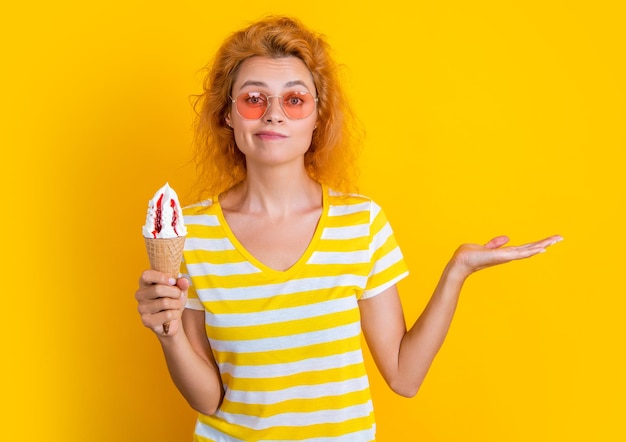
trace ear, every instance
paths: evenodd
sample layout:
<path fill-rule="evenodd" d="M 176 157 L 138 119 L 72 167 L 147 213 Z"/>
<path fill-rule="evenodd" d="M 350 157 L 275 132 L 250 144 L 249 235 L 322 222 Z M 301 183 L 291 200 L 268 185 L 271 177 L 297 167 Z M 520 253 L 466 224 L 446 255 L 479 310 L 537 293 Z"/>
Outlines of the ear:
<path fill-rule="evenodd" d="M 232 121 L 230 115 L 230 113 L 228 113 L 225 118 L 225 121 L 228 126 L 232 128 Z"/>

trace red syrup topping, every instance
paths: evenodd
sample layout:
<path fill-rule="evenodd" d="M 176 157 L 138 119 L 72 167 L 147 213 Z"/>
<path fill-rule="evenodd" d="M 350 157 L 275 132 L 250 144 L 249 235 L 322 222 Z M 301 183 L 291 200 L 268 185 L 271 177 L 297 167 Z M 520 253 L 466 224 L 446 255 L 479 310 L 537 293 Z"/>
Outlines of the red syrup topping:
<path fill-rule="evenodd" d="M 157 202 L 155 218 L 155 230 L 152 232 L 154 237 L 156 239 L 158 232 L 159 234 L 162 228 L 162 206 L 163 194 L 161 194 Z"/>
<path fill-rule="evenodd" d="M 176 203 L 174 199 L 170 199 L 170 206 L 172 207 L 173 211 L 173 217 L 172 222 L 171 224 L 176 235 L 176 236 L 180 236 L 179 235 L 176 228 L 177 226 L 178 219 L 178 215 L 176 209 Z"/>

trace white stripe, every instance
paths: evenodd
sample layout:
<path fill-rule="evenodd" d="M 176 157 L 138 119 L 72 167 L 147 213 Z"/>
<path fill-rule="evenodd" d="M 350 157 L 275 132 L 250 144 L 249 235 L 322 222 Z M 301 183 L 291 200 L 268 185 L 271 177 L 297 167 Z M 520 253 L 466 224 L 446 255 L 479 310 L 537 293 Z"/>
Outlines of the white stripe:
<path fill-rule="evenodd" d="M 189 205 L 184 207 L 184 209 L 196 207 L 208 207 L 212 205 L 212 199 L 207 199 Z"/>
<path fill-rule="evenodd" d="M 249 378 L 253 379 L 276 378 L 311 371 L 313 366 L 315 372 L 316 371 L 345 367 L 363 362 L 362 352 L 358 349 L 350 352 L 318 358 L 311 358 L 301 361 L 269 365 L 236 366 L 232 364 L 228 363 L 219 364 L 220 373 L 224 374 L 227 373 L 239 378 Z"/>
<path fill-rule="evenodd" d="M 220 276 L 243 275 L 257 273 L 262 271 L 247 261 L 242 262 L 220 264 L 214 264 L 206 262 L 195 264 L 188 264 L 187 268 L 190 273 L 196 275 L 209 275 Z"/>
<path fill-rule="evenodd" d="M 345 252 L 314 252 L 308 262 L 310 264 L 341 264 L 345 265 L 352 264 L 361 264 L 369 262 L 369 250 L 357 250 L 359 251 Z"/>
<path fill-rule="evenodd" d="M 195 434 L 207 439 L 211 441 L 220 442 L 246 442 L 246 441 L 236 438 L 227 435 L 218 430 L 207 425 L 203 423 L 199 420 L 197 420 L 195 430 Z"/>
<path fill-rule="evenodd" d="M 194 310 L 199 310 L 203 311 L 204 307 L 198 298 L 188 298 L 185 307 L 186 308 Z"/>
<path fill-rule="evenodd" d="M 372 275 L 379 273 L 385 270 L 403 259 L 401 251 L 398 246 L 376 262 L 375 266 L 372 270 Z"/>
<path fill-rule="evenodd" d="M 340 216 L 353 214 L 355 213 L 368 211 L 370 207 L 370 203 L 371 202 L 367 201 L 362 203 L 345 205 L 330 205 L 328 215 L 331 216 Z"/>
<path fill-rule="evenodd" d="M 373 201 L 372 200 L 370 211 L 370 224 L 373 222 L 382 210 L 380 206 Z"/>
<path fill-rule="evenodd" d="M 202 238 L 190 237 L 185 242 L 185 250 L 189 251 L 194 250 L 206 250 L 215 251 L 234 250 L 235 248 L 231 242 L 227 238 L 207 239 Z"/>
<path fill-rule="evenodd" d="M 313 399 L 325 397 L 340 396 L 353 392 L 361 391 L 367 389 L 369 385 L 368 377 L 365 375 L 360 377 L 342 381 L 313 385 L 301 385 L 280 390 L 268 391 L 248 391 L 227 389 L 226 394 L 227 401 L 237 403 L 267 405 L 275 404 L 292 399 Z"/>
<path fill-rule="evenodd" d="M 184 221 L 186 226 L 192 225 L 213 226 L 220 226 L 219 219 L 216 215 L 184 215 Z"/>
<path fill-rule="evenodd" d="M 369 416 L 372 411 L 372 405 L 370 400 L 366 403 L 340 409 L 324 410 L 315 412 L 293 413 L 285 413 L 265 418 L 260 418 L 255 416 L 227 413 L 220 411 L 216 412 L 216 416 L 236 422 L 241 425 L 257 430 L 265 429 L 277 426 L 304 426 L 320 424 L 339 423 L 349 419 Z"/>
<path fill-rule="evenodd" d="M 408 276 L 409 272 L 407 271 L 402 274 L 382 285 L 377 287 L 372 288 L 363 292 L 362 296 L 360 298 L 361 300 L 370 298 L 375 296 L 381 293 L 402 279 Z"/>
<path fill-rule="evenodd" d="M 273 351 L 298 348 L 324 343 L 333 342 L 339 339 L 344 339 L 360 335 L 360 324 L 358 321 L 353 323 L 328 329 L 317 331 L 277 337 L 259 339 L 235 341 L 231 340 L 217 340 L 211 339 L 211 347 L 216 351 L 244 353 Z"/>
<path fill-rule="evenodd" d="M 376 434 L 375 423 L 371 428 L 341 436 L 331 437 L 311 438 L 303 439 L 299 439 L 299 441 L 306 442 L 370 442 L 375 440 L 375 432 Z M 271 440 L 267 439 L 262 442 L 284 442 L 284 440 Z"/>
<path fill-rule="evenodd" d="M 347 287 L 351 286 L 364 287 L 367 280 L 367 276 L 346 274 L 338 276 L 307 278 L 292 280 L 287 281 L 283 283 L 245 287 L 196 289 L 200 299 L 206 301 L 222 301 L 239 300 L 262 299 L 276 296 L 340 287 Z"/>
<path fill-rule="evenodd" d="M 328 227 L 324 228 L 321 238 L 325 240 L 346 240 L 364 237 L 369 237 L 370 227 L 368 224 L 358 224 L 360 225 L 355 225 L 343 227 Z"/>
<path fill-rule="evenodd" d="M 360 431 L 341 436 L 316 438 L 298 439 L 303 442 L 369 442 L 375 439 L 375 424 L 369 429 Z M 198 420 L 196 424 L 195 433 L 200 436 L 217 442 L 247 442 L 240 439 L 234 438 L 225 434 L 214 428 L 208 426 Z M 286 442 L 283 440 L 276 440 L 264 439 L 263 442 Z"/>
<path fill-rule="evenodd" d="M 353 297 L 344 297 L 317 303 L 294 307 L 248 313 L 218 314 L 211 314 L 207 313 L 205 319 L 207 324 L 218 327 L 241 327 L 270 324 L 283 322 L 287 320 L 291 321 L 316 317 L 334 313 L 352 310 L 357 306 Z"/>
<path fill-rule="evenodd" d="M 392 236 L 393 234 L 392 230 L 388 222 L 380 231 L 376 233 L 370 245 L 370 251 L 373 255 L 377 249 L 384 245 L 388 238 Z"/>

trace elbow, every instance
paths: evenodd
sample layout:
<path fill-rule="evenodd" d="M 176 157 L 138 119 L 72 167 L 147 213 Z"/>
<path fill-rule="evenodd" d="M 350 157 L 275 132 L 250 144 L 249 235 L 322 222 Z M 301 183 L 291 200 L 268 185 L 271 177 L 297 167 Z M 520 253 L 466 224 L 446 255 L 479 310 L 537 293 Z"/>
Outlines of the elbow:
<path fill-rule="evenodd" d="M 391 389 L 397 394 L 405 398 L 412 398 L 416 396 L 419 390 L 419 388 L 408 388 L 404 387 L 406 388 L 397 388 Z"/>
<path fill-rule="evenodd" d="M 208 416 L 213 416 L 218 410 L 221 404 L 222 397 L 217 398 L 213 398 L 202 400 L 192 401 L 188 401 L 190 406 L 197 412 L 203 415 Z"/>
<path fill-rule="evenodd" d="M 413 382 L 397 382 L 391 383 L 389 385 L 392 391 L 400 396 L 407 398 L 412 398 L 416 396 L 420 388 L 421 382 L 417 383 Z"/>
<path fill-rule="evenodd" d="M 219 405 L 209 404 L 195 404 L 197 405 L 190 404 L 193 409 L 197 412 L 201 414 L 206 416 L 210 416 L 214 415 L 217 411 L 219 407 Z"/>

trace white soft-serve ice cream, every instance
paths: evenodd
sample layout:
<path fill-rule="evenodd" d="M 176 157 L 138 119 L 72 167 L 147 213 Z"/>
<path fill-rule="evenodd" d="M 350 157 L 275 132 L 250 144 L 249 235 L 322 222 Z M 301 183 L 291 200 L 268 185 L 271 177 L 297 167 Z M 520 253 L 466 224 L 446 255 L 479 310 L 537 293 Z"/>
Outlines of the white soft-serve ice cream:
<path fill-rule="evenodd" d="M 184 224 L 181 207 L 176 192 L 166 183 L 162 188 L 157 191 L 152 200 L 150 200 L 145 224 L 143 227 L 143 236 L 146 238 L 170 238 L 183 237 L 187 235 L 186 228 Z"/>
<path fill-rule="evenodd" d="M 146 220 L 142 230 L 150 263 L 151 269 L 162 272 L 173 278 L 178 278 L 187 231 L 184 222 L 181 207 L 176 193 L 167 183 L 156 192 L 149 204 Z M 169 323 L 163 323 L 163 334 L 167 335 L 169 331 Z"/>

